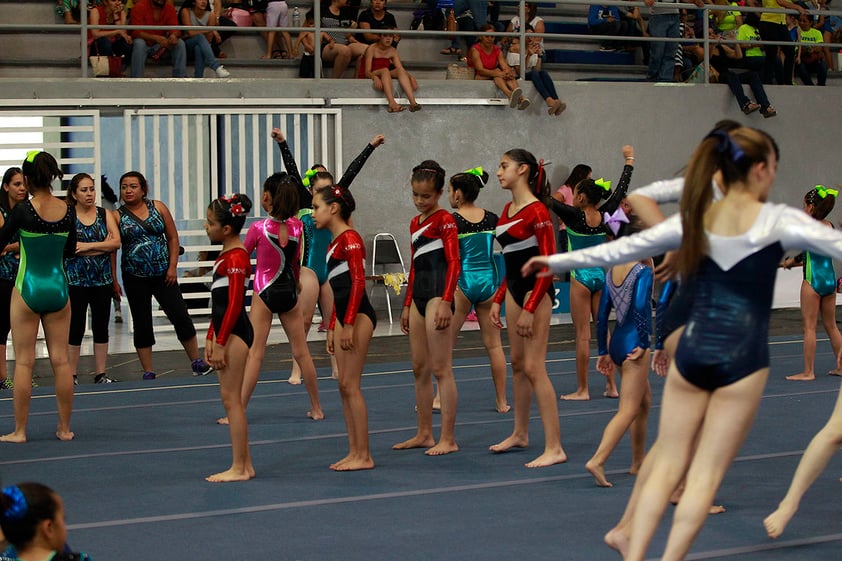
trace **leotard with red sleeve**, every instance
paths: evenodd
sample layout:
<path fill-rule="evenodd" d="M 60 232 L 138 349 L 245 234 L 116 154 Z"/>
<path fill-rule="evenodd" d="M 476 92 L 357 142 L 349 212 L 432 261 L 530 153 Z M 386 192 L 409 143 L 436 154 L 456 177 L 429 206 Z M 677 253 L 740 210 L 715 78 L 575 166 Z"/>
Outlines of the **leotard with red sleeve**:
<path fill-rule="evenodd" d="M 211 290 L 212 308 L 212 320 L 209 327 L 207 339 L 213 340 L 220 345 L 226 345 L 231 334 L 237 335 L 250 347 L 253 341 L 253 333 L 252 326 L 245 311 L 244 303 L 246 284 L 251 272 L 249 255 L 243 248 L 235 248 L 221 254 L 215 262 L 213 269 L 213 277 Z"/>
<path fill-rule="evenodd" d="M 441 297 L 444 301 L 452 303 L 461 268 L 458 237 L 458 227 L 452 215 L 444 209 L 440 209 L 421 222 L 420 215 L 411 220 L 410 227 L 412 250 L 412 261 L 404 306 L 409 307 L 413 301 L 421 315 L 425 315 L 427 303 L 434 298 Z"/>
<path fill-rule="evenodd" d="M 330 329 L 334 329 L 337 317 L 343 326 L 353 325 L 359 313 L 367 315 L 376 328 L 376 315 L 366 294 L 365 267 L 365 248 L 363 240 L 355 230 L 346 230 L 333 241 L 328 249 L 327 256 L 328 281 L 334 294 L 334 307 L 330 323 Z"/>

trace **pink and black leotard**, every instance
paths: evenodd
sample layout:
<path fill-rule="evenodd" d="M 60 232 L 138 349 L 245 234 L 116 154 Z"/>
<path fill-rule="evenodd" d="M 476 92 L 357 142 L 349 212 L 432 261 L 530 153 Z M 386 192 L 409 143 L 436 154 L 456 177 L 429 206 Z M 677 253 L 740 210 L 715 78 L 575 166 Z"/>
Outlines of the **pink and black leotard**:
<path fill-rule="evenodd" d="M 301 221 L 294 217 L 281 221 L 270 217 L 253 223 L 249 228 L 244 244 L 248 254 L 257 249 L 257 259 L 254 278 L 254 289 L 272 313 L 285 313 L 296 306 L 298 298 L 297 286 L 300 268 L 300 244 L 303 228 Z M 286 242 L 282 244 L 279 237 L 283 226 L 286 231 Z"/>
<path fill-rule="evenodd" d="M 404 304 L 407 308 L 414 302 L 420 314 L 425 317 L 427 303 L 434 298 L 441 297 L 444 301 L 453 303 L 454 295 L 461 269 L 457 225 L 452 215 L 444 209 L 440 209 L 421 222 L 420 214 L 410 222 L 410 229 L 412 248 L 412 262 L 409 276 L 407 293 Z"/>
<path fill-rule="evenodd" d="M 365 248 L 363 240 L 355 230 L 346 230 L 333 241 L 328 249 L 327 256 L 328 281 L 334 294 L 334 308 L 330 323 L 330 329 L 334 329 L 337 318 L 342 326 L 354 325 L 358 313 L 364 314 L 370 318 L 372 325 L 376 327 L 376 314 L 366 294 L 365 267 Z"/>
<path fill-rule="evenodd" d="M 213 340 L 220 345 L 225 345 L 232 334 L 240 338 L 250 347 L 253 341 L 253 329 L 245 310 L 244 303 L 246 284 L 251 272 L 251 267 L 248 253 L 239 247 L 220 254 L 214 264 L 211 291 L 212 313 L 212 320 L 209 327 L 207 339 Z"/>

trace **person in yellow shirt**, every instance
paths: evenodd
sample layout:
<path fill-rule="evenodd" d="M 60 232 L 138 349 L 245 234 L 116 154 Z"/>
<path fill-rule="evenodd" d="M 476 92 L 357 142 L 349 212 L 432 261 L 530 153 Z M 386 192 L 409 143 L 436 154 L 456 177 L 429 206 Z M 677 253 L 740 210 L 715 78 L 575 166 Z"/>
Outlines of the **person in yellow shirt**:
<path fill-rule="evenodd" d="M 767 84 L 792 85 L 795 54 L 795 47 L 766 44 L 765 49 L 766 57 L 762 83 Z M 759 31 L 763 41 L 773 41 L 790 42 L 791 38 L 786 23 L 786 14 L 782 12 L 763 12 L 760 18 Z M 778 9 L 783 8 L 797 10 L 803 15 L 809 13 L 803 7 L 787 0 L 762 0 L 762 7 Z M 783 52 L 784 60 L 782 66 L 778 56 L 779 48 Z"/>
<path fill-rule="evenodd" d="M 823 46 L 819 46 L 823 41 L 822 32 L 812 27 L 813 20 L 812 16 L 801 14 L 799 20 L 799 27 L 798 32 L 799 42 L 812 44 L 810 45 L 800 45 L 795 61 L 797 74 L 804 85 L 813 86 L 812 74 L 816 74 L 816 78 L 818 86 L 825 86 L 828 72 Z"/>

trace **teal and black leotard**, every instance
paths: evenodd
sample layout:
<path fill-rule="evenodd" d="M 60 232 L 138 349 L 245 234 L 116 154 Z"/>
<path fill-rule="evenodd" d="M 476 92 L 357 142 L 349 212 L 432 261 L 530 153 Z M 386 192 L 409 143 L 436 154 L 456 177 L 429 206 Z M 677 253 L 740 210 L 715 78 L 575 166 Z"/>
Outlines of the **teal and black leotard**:
<path fill-rule="evenodd" d="M 834 294 L 836 290 L 837 280 L 833 264 L 833 259 L 827 256 L 815 253 L 807 250 L 803 255 L 804 280 L 809 283 L 813 290 L 821 297 L 828 296 Z"/>
<path fill-rule="evenodd" d="M 320 285 L 326 283 L 328 276 L 326 254 L 332 239 L 330 232 L 326 229 L 320 230 L 316 229 L 312 217 L 312 193 L 303 185 L 299 171 L 293 155 L 286 140 L 278 144 L 287 173 L 298 180 L 299 190 L 299 204 L 300 210 L 297 217 L 304 223 L 304 237 L 302 247 L 302 265 L 312 270 L 316 273 Z M 376 147 L 368 143 L 358 156 L 353 160 L 337 183 L 342 187 L 348 189 L 371 155 Z"/>
<path fill-rule="evenodd" d="M 0 247 L 7 245 L 14 234 L 20 233 L 20 258 L 18 271 L 15 281 L 15 286 L 26 304 L 33 312 L 41 314 L 59 311 L 68 303 L 68 283 L 64 267 L 64 258 L 74 255 L 76 245 L 75 210 L 69 206 L 64 217 L 56 222 L 45 221 L 37 213 L 31 202 L 27 200 L 15 206 L 0 233 Z"/>
<path fill-rule="evenodd" d="M 461 263 L 461 270 L 457 285 L 465 297 L 474 305 L 486 301 L 493 297 L 501 281 L 501 276 L 494 260 L 493 247 L 498 219 L 497 215 L 486 210 L 482 220 L 476 223 L 471 222 L 458 213 L 452 213 L 457 225 L 458 238 Z"/>
<path fill-rule="evenodd" d="M 568 238 L 568 251 L 572 251 L 586 248 L 601 244 L 607 240 L 609 231 L 602 221 L 594 228 L 587 223 L 585 212 L 580 209 L 555 200 L 551 199 L 551 208 L 565 224 Z M 605 271 L 601 268 L 581 268 L 571 271 L 571 277 L 586 287 L 592 294 L 601 291 L 605 283 Z M 634 166 L 625 165 L 618 186 L 609 198 L 599 207 L 600 213 L 606 212 L 611 215 L 616 211 L 627 192 Z"/>

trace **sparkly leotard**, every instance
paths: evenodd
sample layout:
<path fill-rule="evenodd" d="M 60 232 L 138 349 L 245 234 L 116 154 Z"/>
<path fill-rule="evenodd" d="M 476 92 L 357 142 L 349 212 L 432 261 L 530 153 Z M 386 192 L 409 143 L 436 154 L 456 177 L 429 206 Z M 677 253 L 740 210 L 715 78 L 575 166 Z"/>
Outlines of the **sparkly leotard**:
<path fill-rule="evenodd" d="M 28 307 L 34 312 L 39 314 L 54 312 L 62 309 L 68 303 L 68 285 L 64 267 L 64 258 L 74 255 L 76 244 L 75 210 L 70 206 L 62 219 L 53 222 L 46 221 L 39 216 L 31 201 L 27 200 L 16 205 L 10 214 L 0 233 L 0 247 L 5 247 L 16 232 L 20 234 L 20 261 L 15 283 L 15 287 Z"/>
<path fill-rule="evenodd" d="M 590 226 L 587 222 L 585 212 L 581 209 L 563 203 L 551 198 L 551 208 L 565 224 L 567 233 L 568 251 L 591 247 L 605 242 L 610 232 L 602 222 L 597 227 Z M 592 294 L 601 291 L 605 282 L 605 272 L 601 267 L 574 269 L 571 273 L 571 278 L 577 281 L 587 288 Z M 618 186 L 612 194 L 599 209 L 601 216 L 603 212 L 613 214 L 626 194 L 633 170 L 633 166 L 625 165 Z"/>
<path fill-rule="evenodd" d="M 459 246 L 456 222 L 451 214 L 443 209 L 439 209 L 422 222 L 419 215 L 412 220 L 410 226 L 412 249 L 412 260 L 404 306 L 408 307 L 414 302 L 419 313 L 424 317 L 427 305 L 433 298 L 441 297 L 444 301 L 452 303 L 460 272 Z"/>
<path fill-rule="evenodd" d="M 776 271 L 784 251 L 795 249 L 821 251 L 836 259 L 842 259 L 842 234 L 824 226 L 801 211 L 784 205 L 765 203 L 751 228 L 742 235 L 725 237 L 707 233 L 708 253 L 690 280 L 693 292 L 685 329 L 681 335 L 675 357 L 676 364 L 683 377 L 700 388 L 711 390 L 730 384 L 769 366 L 768 328 Z M 550 266 L 556 273 L 580 266 L 603 266 L 647 257 L 680 247 L 682 233 L 680 217 L 676 215 L 648 230 L 583 251 L 555 255 L 550 258 Z"/>
<path fill-rule="evenodd" d="M 283 222 L 270 217 L 251 224 L 244 242 L 246 250 L 249 254 L 257 248 L 257 256 L 254 280 L 254 289 L 273 313 L 284 313 L 294 308 L 298 301 L 299 254 L 300 244 L 303 228 L 301 221 L 293 217 Z M 279 238 L 282 225 L 286 227 L 286 242 L 282 244 Z"/>
<path fill-rule="evenodd" d="M 336 319 L 344 326 L 353 325 L 358 314 L 363 314 L 369 317 L 374 327 L 376 327 L 376 315 L 366 295 L 365 266 L 365 248 L 363 240 L 355 230 L 346 230 L 332 242 L 327 254 L 328 279 L 334 294 L 334 308 L 330 323 L 330 328 L 334 328 Z"/>
<path fill-rule="evenodd" d="M 474 223 L 469 221 L 459 213 L 452 213 L 457 225 L 461 263 L 461 271 L 458 282 L 458 288 L 473 305 L 483 302 L 493 297 L 500 283 L 500 275 L 494 260 L 493 247 L 498 219 L 497 215 L 486 210 L 481 221 Z"/>
<path fill-rule="evenodd" d="M 503 249 L 506 272 L 506 276 L 494 297 L 495 303 L 503 303 L 507 289 L 518 304 L 527 312 L 534 312 L 544 295 L 548 294 L 554 302 L 554 290 L 551 276 L 521 275 L 521 267 L 533 256 L 553 254 L 555 241 L 552 222 L 546 206 L 539 201 L 534 201 L 517 212 L 513 216 L 509 216 L 511 203 L 507 203 L 497 225 L 496 236 Z"/>
<path fill-rule="evenodd" d="M 827 256 L 813 252 L 806 251 L 803 258 L 804 278 L 818 295 L 822 297 L 831 295 L 835 293 L 837 280 L 833 264 L 833 259 Z"/>
<path fill-rule="evenodd" d="M 245 297 L 246 283 L 251 273 L 249 254 L 243 248 L 235 248 L 219 255 L 214 264 L 211 291 L 211 298 L 212 318 L 209 328 L 207 338 L 223 346 L 227 343 L 230 335 L 236 335 L 250 347 L 253 342 L 253 329 L 245 310 L 244 301 Z"/>
<path fill-rule="evenodd" d="M 651 301 L 653 281 L 652 269 L 637 263 L 629 272 L 620 285 L 615 285 L 611 280 L 612 268 L 607 273 L 606 287 L 601 296 L 597 320 L 597 338 L 599 355 L 609 354 L 615 364 L 622 365 L 627 355 L 637 347 L 644 349 L 650 348 L 649 335 L 651 331 Z M 608 344 L 608 321 L 612 306 L 616 311 L 616 323 Z"/>

